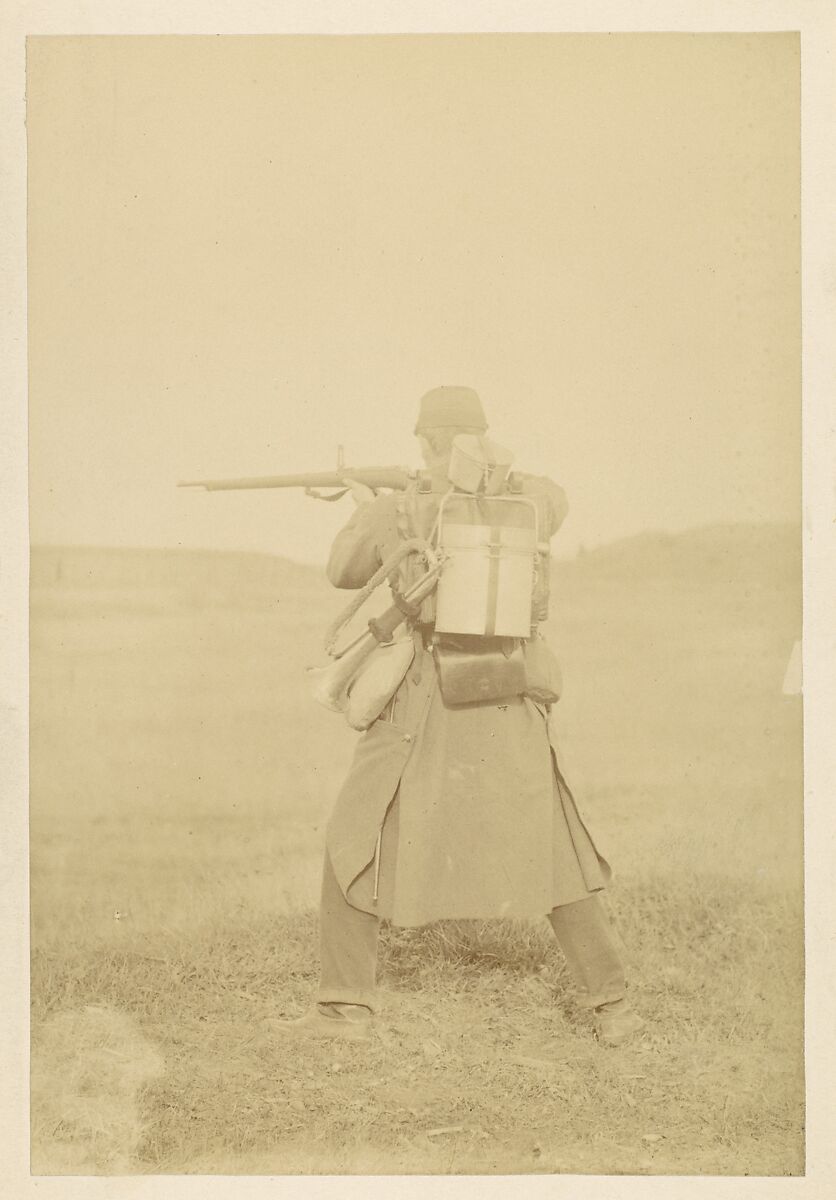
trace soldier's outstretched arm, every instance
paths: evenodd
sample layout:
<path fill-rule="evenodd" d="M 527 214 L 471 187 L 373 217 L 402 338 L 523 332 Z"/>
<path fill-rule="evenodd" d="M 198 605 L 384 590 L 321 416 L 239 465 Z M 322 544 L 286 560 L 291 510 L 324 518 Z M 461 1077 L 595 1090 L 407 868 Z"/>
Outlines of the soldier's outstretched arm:
<path fill-rule="evenodd" d="M 550 515 L 550 521 L 546 536 L 551 537 L 559 530 L 568 512 L 568 501 L 564 489 L 547 477 L 523 474 L 523 492 L 528 494 L 537 493 L 545 493 L 548 499 Z"/>
<path fill-rule="evenodd" d="M 326 568 L 326 573 L 330 582 L 338 588 L 355 589 L 364 586 L 383 563 L 383 547 L 390 546 L 397 538 L 395 501 L 391 493 L 368 500 L 361 501 L 351 518 L 334 540 Z"/>

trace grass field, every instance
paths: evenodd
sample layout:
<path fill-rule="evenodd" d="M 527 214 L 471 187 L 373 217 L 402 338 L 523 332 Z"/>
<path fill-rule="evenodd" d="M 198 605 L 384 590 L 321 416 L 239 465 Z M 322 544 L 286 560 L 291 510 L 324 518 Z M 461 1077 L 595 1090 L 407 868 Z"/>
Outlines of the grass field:
<path fill-rule="evenodd" d="M 627 951 L 636 1003 L 648 1020 L 647 1034 L 619 1051 L 596 1044 L 545 923 L 441 923 L 416 932 L 384 928 L 381 981 L 386 1001 L 378 1040 L 368 1046 L 284 1048 L 266 1033 L 264 1018 L 303 1011 L 316 980 L 316 904 L 324 823 L 357 736 L 306 698 L 302 669 L 322 659 L 318 641 L 342 601 L 315 570 L 264 557 L 178 552 L 35 550 L 32 577 L 31 841 L 32 845 L 33 1171 L 54 1172 L 392 1173 L 523 1172 L 794 1174 L 803 1172 L 801 700 L 781 693 L 785 667 L 801 625 L 797 531 L 774 527 L 727 527 L 668 537 L 651 535 L 597 550 L 557 567 L 551 637 L 564 665 L 566 692 L 556 717 L 561 756 L 588 823 L 618 872 L 608 900 Z"/>

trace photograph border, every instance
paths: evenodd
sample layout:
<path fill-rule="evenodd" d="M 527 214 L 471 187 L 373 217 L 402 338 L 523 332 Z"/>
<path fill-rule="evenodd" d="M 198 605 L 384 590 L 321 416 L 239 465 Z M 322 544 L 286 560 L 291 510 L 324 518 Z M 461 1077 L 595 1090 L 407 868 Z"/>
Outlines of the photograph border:
<path fill-rule="evenodd" d="M 624 3 L 339 3 L 125 3 L 115 6 L 95 0 L 82 5 L 56 2 L 13 6 L 2 19 L 0 142 L 2 211 L 9 216 L 0 234 L 0 265 L 5 303 L 0 360 L 4 377 L 0 474 L 0 661 L 5 665 L 0 700 L 0 785 L 5 802 L 0 888 L 3 918 L 2 1025 L 0 1036 L 3 1177 L 9 1196 L 202 1197 L 275 1195 L 280 1179 L 282 1196 L 362 1196 L 391 1195 L 394 1177 L 224 1177 L 218 1176 L 30 1177 L 28 1173 L 28 822 L 27 809 L 28 605 L 25 44 L 29 36 L 60 35 L 469 33 L 492 32 L 800 32 L 802 61 L 802 158 L 804 697 L 806 965 L 807 1173 L 804 1178 L 543 1176 L 399 1176 L 396 1190 L 404 1196 L 502 1195 L 596 1197 L 647 1196 L 826 1197 L 835 1180 L 832 1131 L 836 1126 L 836 1052 L 832 1016 L 836 1001 L 834 954 L 836 808 L 833 804 L 836 758 L 831 730 L 836 726 L 836 651 L 832 610 L 836 584 L 833 465 L 836 460 L 834 317 L 836 310 L 836 239 L 830 217 L 836 193 L 836 152 L 833 141 L 836 10 L 828 2 Z"/>

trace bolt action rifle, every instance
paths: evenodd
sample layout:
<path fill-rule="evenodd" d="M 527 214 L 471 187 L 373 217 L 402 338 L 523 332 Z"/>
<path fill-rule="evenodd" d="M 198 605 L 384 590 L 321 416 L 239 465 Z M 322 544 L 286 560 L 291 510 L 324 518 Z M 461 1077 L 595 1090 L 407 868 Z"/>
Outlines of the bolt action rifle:
<path fill-rule="evenodd" d="M 331 710 L 344 712 L 352 729 L 366 729 L 376 719 L 399 685 L 412 660 L 414 649 L 411 639 L 394 642 L 394 635 L 409 616 L 417 616 L 422 601 L 436 586 L 447 556 L 433 551 L 423 539 L 412 538 L 398 547 L 329 628 L 325 638 L 325 649 L 334 661 L 323 667 L 309 668 L 307 672 L 314 699 Z M 200 487 L 208 491 L 303 487 L 307 496 L 328 501 L 338 500 L 350 490 L 346 481 L 358 482 L 374 490 L 381 488 L 404 490 L 414 481 L 420 491 L 430 491 L 431 484 L 428 472 L 399 467 L 345 467 L 340 445 L 336 471 L 273 476 L 179 482 L 178 487 Z M 393 594 L 394 603 L 381 615 L 368 621 L 367 629 L 340 651 L 335 648 L 337 635 L 375 588 L 381 584 L 408 554 L 419 554 L 426 566 L 425 573 L 403 594 Z M 356 686 L 369 664 L 376 659 L 379 669 L 365 676 L 365 686 Z M 326 496 L 317 490 L 323 487 L 341 489 Z"/>
<path fill-rule="evenodd" d="M 426 472 L 401 466 L 351 467 L 343 465 L 343 448 L 339 446 L 336 470 L 273 476 L 206 480 L 182 481 L 178 487 L 201 487 L 208 491 L 283 488 L 304 488 L 305 494 L 313 498 L 328 501 L 337 501 L 350 489 L 344 486 L 347 479 L 360 483 L 374 490 L 381 488 L 404 491 L 412 482 L 416 481 L 420 490 L 429 490 L 429 477 Z M 320 488 L 335 488 L 340 490 L 327 494 L 321 493 Z"/>

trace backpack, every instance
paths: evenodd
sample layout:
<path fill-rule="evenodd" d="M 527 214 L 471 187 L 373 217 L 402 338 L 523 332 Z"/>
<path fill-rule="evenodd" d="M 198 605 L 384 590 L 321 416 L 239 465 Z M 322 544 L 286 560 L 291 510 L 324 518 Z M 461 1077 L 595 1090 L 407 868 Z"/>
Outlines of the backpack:
<path fill-rule="evenodd" d="M 398 538 L 425 537 L 449 556 L 436 592 L 424 601 L 417 623 L 442 631 L 528 638 L 535 634 L 537 625 L 548 618 L 550 591 L 549 542 L 541 535 L 548 522 L 548 498 L 541 493 L 524 494 L 525 479 L 511 475 L 506 490 L 496 496 L 470 495 L 461 491 L 423 492 L 413 487 L 395 497 Z M 420 575 L 420 564 L 414 558 L 407 561 L 392 584 L 404 592 Z"/>

